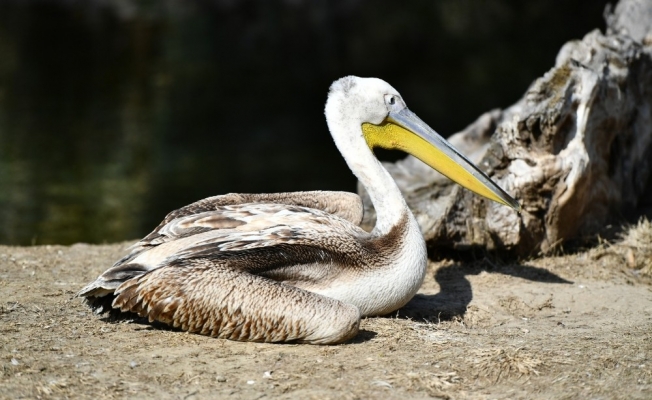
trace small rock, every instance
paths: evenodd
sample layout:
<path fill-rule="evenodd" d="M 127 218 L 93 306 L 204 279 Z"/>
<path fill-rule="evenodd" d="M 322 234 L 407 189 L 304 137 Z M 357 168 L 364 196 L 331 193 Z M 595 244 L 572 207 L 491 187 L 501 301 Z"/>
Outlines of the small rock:
<path fill-rule="evenodd" d="M 223 376 L 216 376 L 216 381 L 221 383 L 226 382 L 226 378 Z"/>
<path fill-rule="evenodd" d="M 16 366 L 20 364 L 18 360 L 14 358 L 11 359 L 11 364 L 15 366 Z"/>
<path fill-rule="evenodd" d="M 256 382 L 253 380 L 248 380 L 247 383 L 248 385 L 252 385 Z"/>
<path fill-rule="evenodd" d="M 271 379 L 272 377 L 272 372 L 274 371 L 265 371 L 263 375 L 263 378 L 266 379 Z"/>
<path fill-rule="evenodd" d="M 132 369 L 136 367 L 137 365 L 138 367 L 138 363 L 134 361 L 130 361 L 129 364 L 130 368 L 132 368 Z"/>

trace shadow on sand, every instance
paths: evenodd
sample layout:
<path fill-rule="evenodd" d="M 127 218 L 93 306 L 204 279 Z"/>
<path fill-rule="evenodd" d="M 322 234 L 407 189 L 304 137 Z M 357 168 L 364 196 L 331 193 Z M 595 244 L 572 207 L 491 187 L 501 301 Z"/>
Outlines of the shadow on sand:
<path fill-rule="evenodd" d="M 434 295 L 418 294 L 405 306 L 389 316 L 417 320 L 435 322 L 463 317 L 473 297 L 472 285 L 466 277 L 470 275 L 477 275 L 484 271 L 512 276 L 537 282 L 571 284 L 573 283 L 545 269 L 526 265 L 516 264 L 497 265 L 486 258 L 485 259 L 468 263 L 459 262 L 448 266 L 443 267 L 437 270 L 434 277 L 440 287 L 440 292 Z"/>

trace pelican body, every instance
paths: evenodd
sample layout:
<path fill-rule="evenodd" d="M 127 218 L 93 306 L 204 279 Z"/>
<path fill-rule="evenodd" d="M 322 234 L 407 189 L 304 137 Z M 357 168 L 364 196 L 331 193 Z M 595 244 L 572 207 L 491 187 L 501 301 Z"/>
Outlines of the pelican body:
<path fill-rule="evenodd" d="M 229 194 L 207 198 L 171 212 L 154 231 L 133 246 L 124 257 L 78 293 L 99 312 L 113 311 L 131 313 L 187 331 L 233 340 L 330 344 L 346 341 L 357 334 L 361 317 L 387 314 L 405 305 L 416 293 L 424 280 L 427 263 L 426 246 L 419 227 L 393 179 L 374 155 L 373 149 L 377 147 L 405 150 L 463 186 L 487 198 L 519 210 L 519 204 L 407 108 L 402 98 L 394 88 L 380 79 L 349 76 L 333 82 L 324 108 L 327 124 L 335 143 L 351 170 L 366 189 L 377 212 L 377 222 L 371 233 L 359 228 L 363 213 L 361 199 L 353 193 L 321 191 L 267 194 Z"/>

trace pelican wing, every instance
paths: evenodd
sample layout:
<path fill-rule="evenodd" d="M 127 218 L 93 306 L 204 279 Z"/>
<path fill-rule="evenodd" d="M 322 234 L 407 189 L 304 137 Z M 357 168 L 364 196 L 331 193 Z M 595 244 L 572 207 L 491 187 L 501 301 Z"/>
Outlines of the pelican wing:
<path fill-rule="evenodd" d="M 239 222 L 223 217 L 219 213 L 208 215 L 204 213 L 215 211 L 220 211 L 227 206 L 235 206 L 251 204 L 276 204 L 292 206 L 299 206 L 322 211 L 342 218 L 356 225 L 360 225 L 363 215 L 363 208 L 361 198 L 356 194 L 347 192 L 327 191 L 310 191 L 306 192 L 272 193 L 266 194 L 242 194 L 234 193 L 206 198 L 173 211 L 169 213 L 159 225 L 148 235 L 128 249 L 128 253 L 121 259 L 115 263 L 114 267 L 125 263 L 153 247 L 177 238 L 182 235 L 195 234 L 209 230 L 230 228 Z M 194 217 L 190 220 L 185 218 Z"/>
<path fill-rule="evenodd" d="M 163 226 L 176 219 L 190 215 L 211 211 L 223 206 L 255 203 L 282 204 L 300 206 L 324 211 L 330 214 L 336 215 L 349 221 L 356 225 L 360 225 L 363 215 L 363 207 L 360 197 L 354 193 L 334 191 L 309 191 L 305 192 L 268 193 L 260 194 L 250 194 L 234 193 L 206 198 L 170 212 L 153 232 L 142 240 L 145 241 L 154 237 Z"/>
<path fill-rule="evenodd" d="M 315 284 L 324 284 L 348 273 L 353 276 L 365 266 L 366 255 L 378 252 L 377 239 L 349 221 L 324 211 L 303 207 L 278 204 L 242 204 L 230 206 L 218 206 L 215 210 L 189 215 L 172 220 L 160 229 L 160 235 L 166 240 L 109 269 L 79 294 L 102 311 L 114 308 L 124 312 L 130 312 L 189 331 L 230 339 L 254 341 L 300 341 L 314 343 L 339 343 L 357 334 L 360 314 L 358 307 L 305 290 Z"/>
<path fill-rule="evenodd" d="M 100 297 L 113 293 L 118 286 L 126 281 L 156 269 L 169 266 L 179 259 L 207 258 L 216 263 L 224 262 L 228 268 L 244 270 L 249 273 L 266 272 L 295 266 L 299 264 L 312 264 L 322 261 L 330 266 L 332 259 L 352 259 L 361 251 L 360 247 L 369 234 L 347 220 L 317 209 L 279 204 L 240 204 L 227 206 L 215 206 L 213 211 L 206 211 L 173 219 L 158 230 L 157 237 L 137 244 L 129 254 L 80 291 L 79 295 L 88 298 Z M 276 272 L 275 279 L 284 280 L 283 275 Z M 306 279 L 316 279 L 320 277 L 306 277 Z M 292 280 L 300 279 L 295 276 Z"/>

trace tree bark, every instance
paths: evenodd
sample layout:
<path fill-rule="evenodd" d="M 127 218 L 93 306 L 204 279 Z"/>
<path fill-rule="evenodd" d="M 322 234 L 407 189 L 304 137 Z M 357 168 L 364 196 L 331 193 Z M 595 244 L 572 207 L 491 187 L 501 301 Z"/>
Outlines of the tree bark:
<path fill-rule="evenodd" d="M 519 214 L 508 208 L 481 198 L 454 184 L 413 157 L 385 165 L 402 190 L 420 225 L 430 247 L 506 249 L 523 256 L 551 250 L 567 239 L 596 232 L 615 216 L 626 214 L 641 203 L 651 180 L 652 148 L 652 0 L 623 0 L 613 9 L 605 10 L 607 25 L 606 34 L 594 29 L 581 40 L 567 42 L 560 50 L 554 67 L 534 82 L 519 101 L 505 110 L 494 110 L 484 114 L 464 130 L 450 137 L 449 141 L 478 165 L 522 204 L 523 212 Z M 360 190 L 365 206 L 365 224 L 373 224 L 375 214 L 367 196 Z"/>

